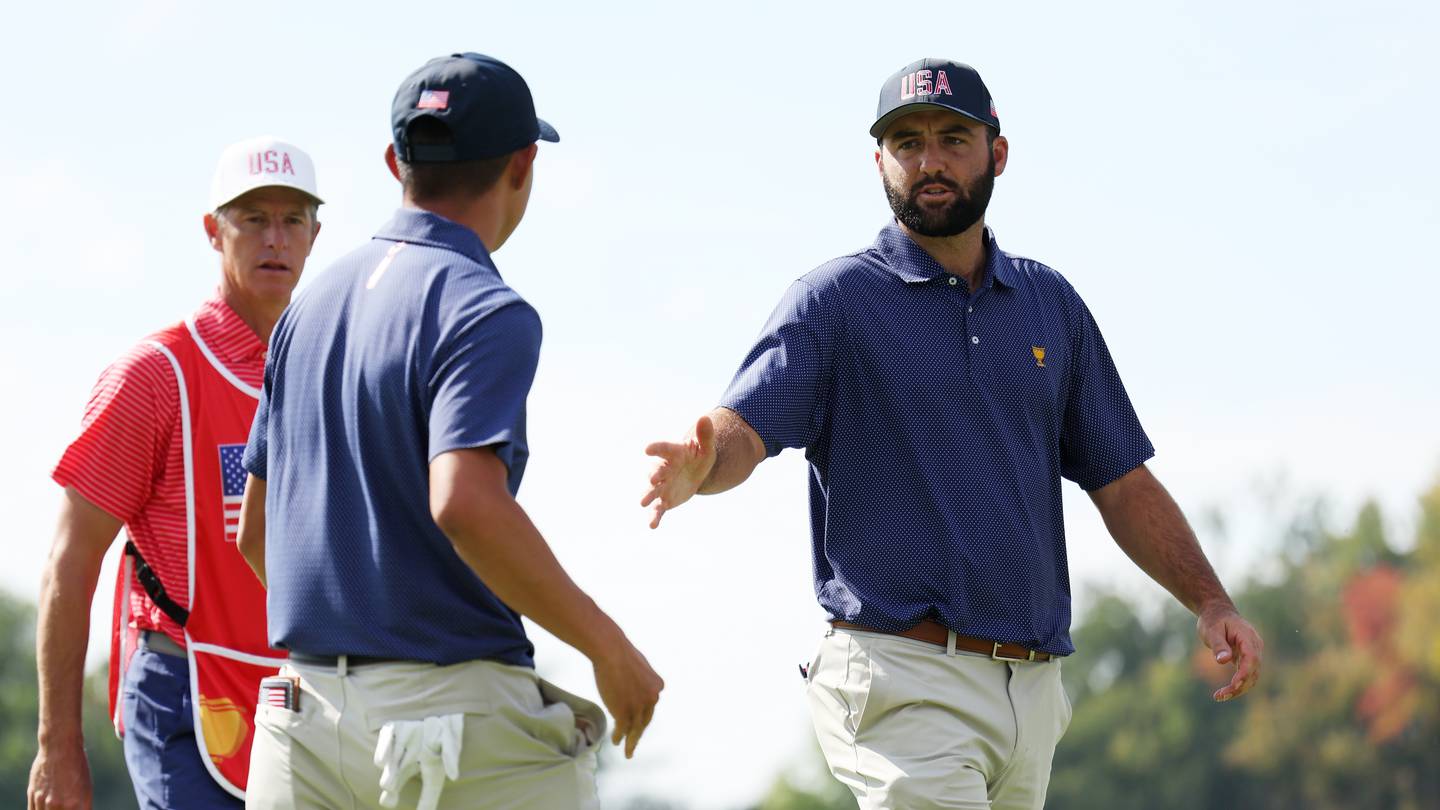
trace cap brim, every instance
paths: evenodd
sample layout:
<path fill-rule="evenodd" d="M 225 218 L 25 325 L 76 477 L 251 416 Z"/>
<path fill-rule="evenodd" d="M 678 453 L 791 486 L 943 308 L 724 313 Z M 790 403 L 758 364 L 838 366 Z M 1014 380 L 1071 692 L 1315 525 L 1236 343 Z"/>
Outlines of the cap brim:
<path fill-rule="evenodd" d="M 560 138 L 557 131 L 548 123 L 542 119 L 536 118 L 539 128 L 539 140 L 550 142 L 558 142 Z"/>
<path fill-rule="evenodd" d="M 236 191 L 224 200 L 212 200 L 211 207 L 212 212 L 255 190 L 265 188 L 285 188 L 297 191 L 310 198 L 318 205 L 324 204 L 324 200 L 308 189 L 296 184 L 292 184 L 281 182 L 266 181 L 247 186 Z"/>
<path fill-rule="evenodd" d="M 924 109 L 937 109 L 949 111 L 971 119 L 988 126 L 994 126 L 993 123 L 964 111 L 946 105 L 929 102 L 914 102 L 897 107 L 875 121 L 870 128 L 869 132 L 872 137 L 879 139 L 892 123 L 899 118 Z"/>

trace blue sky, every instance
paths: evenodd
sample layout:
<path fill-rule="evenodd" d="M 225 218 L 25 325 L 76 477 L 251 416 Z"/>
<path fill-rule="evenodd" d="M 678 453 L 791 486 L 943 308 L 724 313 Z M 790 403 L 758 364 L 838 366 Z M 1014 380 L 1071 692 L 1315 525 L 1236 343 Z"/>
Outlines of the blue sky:
<path fill-rule="evenodd" d="M 1012 153 L 988 216 L 1003 247 L 1057 267 L 1094 310 L 1159 454 L 1153 466 L 1196 520 L 1231 582 L 1252 574 L 1268 504 L 1317 490 L 1344 505 L 1377 496 L 1400 531 L 1414 521 L 1414 496 L 1440 472 L 1440 370 L 1432 348 L 1440 275 L 1432 245 L 1440 215 L 1434 109 L 1440 12 L 1430 3 L 1187 2 L 867 5 L 847 3 L 424 4 L 397 14 L 393 3 L 205 5 L 156 0 L 124 4 L 27 4 L 8 11 L 0 58 L 8 114 L 0 133 L 5 290 L 0 372 L 13 386 L 3 401 L 1 491 L 12 537 L 0 587 L 34 596 L 59 496 L 47 472 L 75 429 L 95 375 L 130 343 L 184 314 L 213 289 L 219 266 L 199 227 L 214 161 L 227 143 L 265 132 L 297 142 L 314 156 L 326 200 L 310 275 L 375 230 L 399 199 L 381 161 L 394 86 L 428 57 L 461 49 L 491 53 L 520 69 L 563 142 L 542 145 L 530 214 L 496 259 L 508 280 L 541 310 L 547 337 L 531 402 L 532 462 L 520 497 L 575 576 L 628 630 L 670 684 L 637 758 L 607 770 L 605 792 L 613 800 L 644 790 L 709 807 L 733 806 L 756 796 L 781 767 L 806 755 L 809 733 L 795 665 L 812 654 L 823 620 L 810 592 L 803 459 L 793 452 L 766 463 L 740 491 L 690 503 L 652 534 L 639 507 L 648 440 L 677 436 L 715 400 L 788 281 L 827 259 L 867 245 L 888 216 L 866 133 L 882 79 L 920 56 L 944 56 L 977 65 L 994 95 Z M 1076 589 L 1097 581 L 1159 598 L 1110 542 L 1083 494 L 1069 486 L 1067 516 Z M 540 667 L 565 686 L 593 694 L 586 662 L 540 633 Z M 1227 542 L 1199 517 L 1215 507 L 1231 515 Z"/>

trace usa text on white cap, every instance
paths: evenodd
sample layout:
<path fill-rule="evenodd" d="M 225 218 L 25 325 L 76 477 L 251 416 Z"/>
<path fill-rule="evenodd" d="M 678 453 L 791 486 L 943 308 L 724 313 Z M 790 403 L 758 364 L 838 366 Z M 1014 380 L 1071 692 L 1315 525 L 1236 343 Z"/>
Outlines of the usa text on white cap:
<path fill-rule="evenodd" d="M 210 210 L 215 210 L 253 189 L 272 186 L 280 186 L 294 188 L 312 197 L 318 203 L 324 203 L 318 194 L 314 165 L 309 155 L 294 145 L 270 136 L 260 136 L 232 144 L 224 150 L 213 176 L 210 199 Z"/>

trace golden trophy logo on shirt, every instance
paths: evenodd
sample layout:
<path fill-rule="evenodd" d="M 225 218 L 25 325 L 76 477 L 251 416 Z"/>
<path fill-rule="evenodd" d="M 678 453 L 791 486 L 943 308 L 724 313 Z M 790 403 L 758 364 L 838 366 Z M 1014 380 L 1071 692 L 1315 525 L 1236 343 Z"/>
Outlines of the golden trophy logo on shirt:
<path fill-rule="evenodd" d="M 1043 346 L 1032 346 L 1032 353 L 1036 361 L 1036 367 L 1045 368 L 1044 360 L 1046 351 Z"/>

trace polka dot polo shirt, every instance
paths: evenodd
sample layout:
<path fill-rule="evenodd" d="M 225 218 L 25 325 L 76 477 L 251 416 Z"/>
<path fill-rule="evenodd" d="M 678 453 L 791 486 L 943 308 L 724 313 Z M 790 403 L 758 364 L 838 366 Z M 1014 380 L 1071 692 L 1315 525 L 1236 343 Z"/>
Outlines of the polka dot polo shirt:
<path fill-rule="evenodd" d="M 267 482 L 266 516 L 269 638 L 273 646 L 311 655 L 355 655 L 449 664 L 482 658 L 532 668 L 534 652 L 518 614 L 498 598 L 463 560 L 431 517 L 428 464 L 446 451 L 487 447 L 507 466 L 509 492 L 517 493 L 528 459 L 525 404 L 537 365 L 543 332 L 537 312 L 506 285 L 480 238 L 471 230 L 428 211 L 400 209 L 370 241 L 340 259 L 297 296 L 276 324 L 262 394 L 244 459 L 247 470 Z"/>
<path fill-rule="evenodd" d="M 1065 656 L 1074 650 L 1069 634 L 1071 602 L 1062 513 L 1061 477 L 1090 490 L 1103 487 L 1146 461 L 1153 452 L 1091 313 L 1071 286 L 1054 269 L 1000 250 L 988 229 L 985 279 L 973 293 L 891 222 L 867 250 L 828 262 L 792 283 L 721 400 L 756 429 L 771 456 L 786 448 L 804 448 L 809 463 L 814 575 L 817 597 L 831 617 L 893 632 L 930 617 L 961 633 Z"/>

